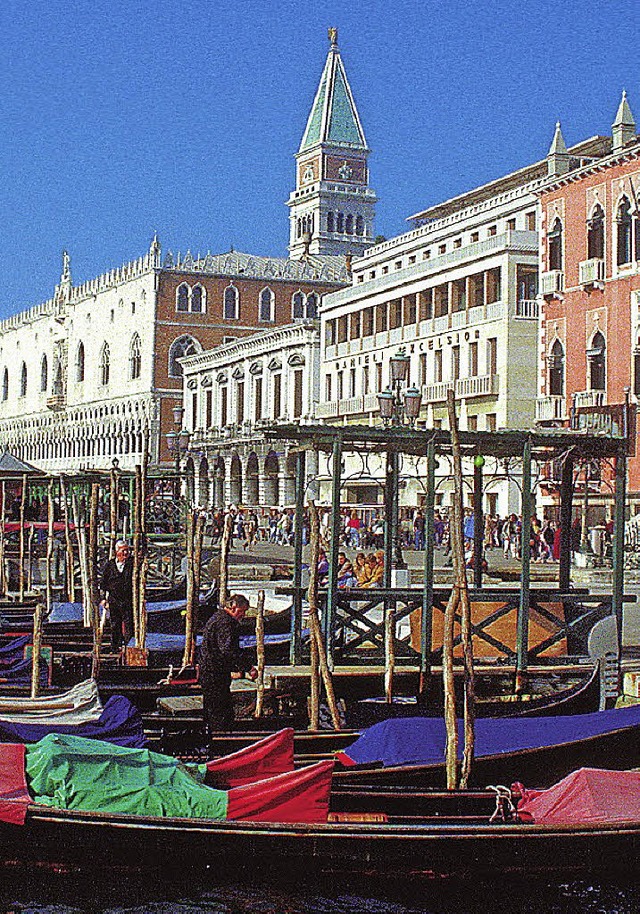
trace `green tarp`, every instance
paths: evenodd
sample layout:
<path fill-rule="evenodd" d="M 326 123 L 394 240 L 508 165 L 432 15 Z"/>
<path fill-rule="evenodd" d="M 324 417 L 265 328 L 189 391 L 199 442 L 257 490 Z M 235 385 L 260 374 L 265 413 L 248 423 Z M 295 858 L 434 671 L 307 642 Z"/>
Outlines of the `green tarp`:
<path fill-rule="evenodd" d="M 168 816 L 227 819 L 228 793 L 201 785 L 181 763 L 174 758 L 142 749 L 131 749 L 68 735 L 50 734 L 35 744 L 26 747 L 25 767 L 29 792 L 36 803 L 66 809 L 154 816 Z"/>

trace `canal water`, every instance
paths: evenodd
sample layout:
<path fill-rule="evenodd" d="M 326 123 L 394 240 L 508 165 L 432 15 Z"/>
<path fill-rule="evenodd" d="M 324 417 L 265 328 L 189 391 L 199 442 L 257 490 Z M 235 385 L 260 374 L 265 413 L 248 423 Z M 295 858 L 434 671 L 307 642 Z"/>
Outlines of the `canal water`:
<path fill-rule="evenodd" d="M 627 884 L 591 883 L 587 881 L 560 883 L 544 880 L 501 881 L 488 884 L 425 883 L 410 887 L 371 884 L 355 886 L 326 882 L 307 885 L 302 874 L 296 883 L 275 886 L 271 884 L 180 885 L 132 879 L 101 880 L 98 860 L 96 876 L 81 882 L 61 874 L 54 877 L 24 873 L 2 877 L 0 884 L 0 914 L 155 914 L 638 914 L 640 910 L 640 881 Z M 630 873 L 637 869 L 637 861 L 630 861 Z"/>

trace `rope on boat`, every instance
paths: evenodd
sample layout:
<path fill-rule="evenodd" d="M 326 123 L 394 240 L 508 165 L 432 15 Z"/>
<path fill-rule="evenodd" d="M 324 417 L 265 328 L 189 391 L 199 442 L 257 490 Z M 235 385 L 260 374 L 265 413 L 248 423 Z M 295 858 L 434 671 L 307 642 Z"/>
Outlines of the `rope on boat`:
<path fill-rule="evenodd" d="M 494 811 L 489 820 L 490 825 L 499 819 L 502 822 L 507 822 L 514 821 L 517 817 L 517 809 L 513 802 L 511 789 L 503 785 L 488 785 L 486 789 L 495 793 L 496 805 Z"/>

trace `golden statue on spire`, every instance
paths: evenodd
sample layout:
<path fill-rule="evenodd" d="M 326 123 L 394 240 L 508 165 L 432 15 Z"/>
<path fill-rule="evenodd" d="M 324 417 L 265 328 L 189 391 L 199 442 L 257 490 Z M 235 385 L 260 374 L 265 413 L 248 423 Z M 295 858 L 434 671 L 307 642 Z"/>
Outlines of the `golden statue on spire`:
<path fill-rule="evenodd" d="M 328 30 L 328 37 L 332 47 L 336 47 L 338 38 L 338 29 L 334 27 L 330 27 Z"/>

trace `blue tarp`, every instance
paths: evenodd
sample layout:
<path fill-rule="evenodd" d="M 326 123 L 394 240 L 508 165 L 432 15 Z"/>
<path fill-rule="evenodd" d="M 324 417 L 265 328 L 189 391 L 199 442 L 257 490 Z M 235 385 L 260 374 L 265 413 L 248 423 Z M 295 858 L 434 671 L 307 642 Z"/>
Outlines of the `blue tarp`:
<path fill-rule="evenodd" d="M 146 648 L 152 652 L 181 652 L 184 650 L 185 636 L 180 634 L 168 634 L 156 632 L 147 632 L 146 639 Z M 282 634 L 267 634 L 264 639 L 266 644 L 281 644 L 290 641 L 290 633 Z M 240 646 L 242 649 L 256 647 L 256 635 L 242 635 L 240 639 Z M 196 646 L 201 646 L 202 636 L 198 635 L 196 639 Z M 128 646 L 135 646 L 135 640 L 131 639 Z"/>
<path fill-rule="evenodd" d="M 15 661 L 24 657 L 25 647 L 32 642 L 32 635 L 24 635 L 26 636 L 13 637 L 0 647 L 0 667 L 13 664 Z"/>
<path fill-rule="evenodd" d="M 478 719 L 475 724 L 475 757 L 506 754 L 522 750 L 562 744 L 584 739 L 633 726 L 640 726 L 640 705 L 627 708 L 570 716 Z M 444 761 L 446 735 L 444 720 L 440 718 L 413 717 L 386 720 L 366 730 L 345 752 L 356 764 L 381 763 L 385 766 L 429 764 L 438 764 Z M 463 751 L 463 723 L 458 721 L 459 755 Z"/>
<path fill-rule="evenodd" d="M 52 623 L 80 622 L 84 619 L 83 612 L 83 603 L 61 603 L 53 602 L 51 610 L 45 622 Z M 174 601 L 156 602 L 147 604 L 147 611 L 150 615 L 155 612 L 166 612 L 172 610 L 181 610 L 186 608 L 186 600 L 178 600 Z"/>
<path fill-rule="evenodd" d="M 107 702 L 98 720 L 77 725 L 52 725 L 32 723 L 14 723 L 0 719 L 0 741 L 4 742 L 31 743 L 36 742 L 52 732 L 92 739 L 99 739 L 121 746 L 133 748 L 142 748 L 146 745 L 142 719 L 136 707 L 124 696 L 114 695 Z"/>
<path fill-rule="evenodd" d="M 0 664 L 0 683 L 19 686 L 30 685 L 32 677 L 32 660 L 29 658 L 15 661 L 8 665 Z M 41 687 L 47 687 L 49 683 L 49 669 L 46 663 L 41 659 L 39 667 L 39 683 Z"/>

